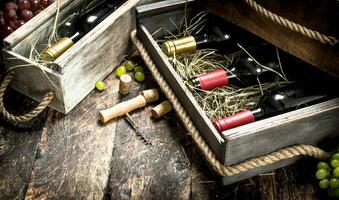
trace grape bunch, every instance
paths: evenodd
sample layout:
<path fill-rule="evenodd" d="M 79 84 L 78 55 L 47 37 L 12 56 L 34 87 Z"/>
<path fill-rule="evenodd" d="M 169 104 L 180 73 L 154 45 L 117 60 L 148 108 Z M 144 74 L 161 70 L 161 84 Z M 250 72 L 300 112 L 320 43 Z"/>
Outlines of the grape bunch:
<path fill-rule="evenodd" d="M 142 66 L 137 66 L 131 61 L 127 61 L 123 63 L 123 65 L 118 67 L 116 71 L 116 73 L 118 77 L 122 76 L 122 75 L 127 73 L 127 71 L 132 71 L 133 69 L 135 73 L 134 76 L 135 79 L 140 82 L 144 81 L 145 77 L 144 70 Z"/>
<path fill-rule="evenodd" d="M 328 191 L 329 196 L 332 196 L 339 197 L 339 152 L 335 152 L 331 157 L 328 163 L 326 162 L 319 162 L 317 166 L 318 169 L 315 175 L 316 177 L 319 181 L 319 187 L 322 189 L 327 189 Z"/>
<path fill-rule="evenodd" d="M 14 0 L 10 1 L 7 1 L 3 3 L 2 2 L 0 13 L 0 33 L 2 38 L 5 38 L 32 18 L 39 13 L 45 8 L 49 5 L 55 1 L 53 0 Z"/>

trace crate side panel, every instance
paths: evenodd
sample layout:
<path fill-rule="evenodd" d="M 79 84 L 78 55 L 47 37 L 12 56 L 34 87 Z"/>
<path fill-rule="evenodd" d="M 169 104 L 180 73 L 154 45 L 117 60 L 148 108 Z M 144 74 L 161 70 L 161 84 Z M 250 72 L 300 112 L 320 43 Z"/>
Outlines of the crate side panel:
<path fill-rule="evenodd" d="M 228 185 L 245 180 L 246 179 L 256 176 L 259 174 L 262 174 L 267 173 L 272 171 L 289 165 L 299 160 L 299 158 L 291 158 L 293 159 L 288 159 L 280 161 L 277 162 L 272 164 L 256 168 L 241 173 L 233 176 L 226 177 L 222 177 L 221 180 L 221 184 L 224 185 Z"/>
<path fill-rule="evenodd" d="M 308 107 L 280 115 L 273 117 L 224 132 L 229 142 L 228 165 L 234 164 L 248 159 L 264 155 L 282 148 L 296 144 L 316 144 L 326 137 L 331 137 L 331 135 L 338 135 L 339 131 L 339 98 L 332 100 Z"/>
<path fill-rule="evenodd" d="M 49 106 L 60 112 L 65 113 L 65 110 L 63 98 L 63 91 L 61 79 L 60 75 L 51 71 L 50 69 L 39 67 L 35 64 L 29 60 L 11 51 L 7 50 L 3 50 L 4 55 L 6 63 L 6 70 L 13 68 L 16 73 L 16 78 L 12 81 L 11 86 L 18 91 L 31 98 L 37 101 L 41 101 L 44 95 L 49 91 L 54 91 L 55 95 L 52 101 Z"/>
<path fill-rule="evenodd" d="M 96 37 L 92 35 L 91 39 L 75 48 L 69 49 L 69 54 L 66 56 L 70 59 L 64 60 L 60 59 L 63 63 L 59 63 L 60 66 L 64 66 L 63 71 L 64 69 L 63 79 L 65 91 L 65 100 L 66 112 L 68 112 L 72 109 L 86 96 L 94 89 L 96 81 L 102 80 L 110 74 L 116 66 L 122 62 L 123 58 L 132 52 L 133 48 L 130 39 L 130 32 L 135 29 L 135 11 L 132 9 L 137 1 L 125 5 L 120 12 L 116 12 L 111 15 L 118 15 L 111 20 L 106 20 L 102 22 L 102 27 L 109 26 L 106 28 L 98 30 L 100 31 Z M 77 48 L 81 45 L 81 49 Z"/>

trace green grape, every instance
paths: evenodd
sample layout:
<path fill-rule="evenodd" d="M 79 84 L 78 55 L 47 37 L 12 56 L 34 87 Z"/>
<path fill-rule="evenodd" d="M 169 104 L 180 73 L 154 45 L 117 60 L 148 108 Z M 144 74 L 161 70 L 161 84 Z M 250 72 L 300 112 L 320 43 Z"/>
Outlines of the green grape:
<path fill-rule="evenodd" d="M 335 160 L 339 160 L 339 153 L 336 153 L 332 155 L 332 159 Z"/>
<path fill-rule="evenodd" d="M 105 88 L 105 83 L 102 82 L 102 81 L 97 81 L 95 84 L 95 86 L 99 91 L 103 91 Z"/>
<path fill-rule="evenodd" d="M 141 72 L 144 72 L 144 70 L 142 66 L 137 66 L 134 68 L 135 72 L 139 72 L 137 71 Z"/>
<path fill-rule="evenodd" d="M 317 170 L 316 174 L 316 178 L 320 180 L 325 179 L 329 174 L 327 170 L 323 169 L 318 169 L 320 170 Z"/>
<path fill-rule="evenodd" d="M 333 175 L 336 177 L 339 177 L 339 167 L 336 167 L 333 171 Z"/>
<path fill-rule="evenodd" d="M 324 162 L 319 162 L 317 166 L 319 170 L 320 169 L 327 169 L 325 170 L 330 169 L 330 167 L 328 163 Z"/>
<path fill-rule="evenodd" d="M 330 182 L 329 179 L 324 179 L 319 182 L 319 187 L 322 189 L 326 189 L 330 186 Z"/>
<path fill-rule="evenodd" d="M 335 159 L 334 158 L 331 162 L 331 166 L 335 168 L 338 167 L 339 167 L 339 160 Z"/>
<path fill-rule="evenodd" d="M 339 188 L 339 180 L 336 178 L 331 178 L 330 180 L 330 184 L 331 188 Z"/>
<path fill-rule="evenodd" d="M 126 68 L 123 66 L 119 66 L 116 71 L 116 75 L 119 77 L 120 77 L 124 74 L 126 74 Z"/>
<path fill-rule="evenodd" d="M 135 65 L 132 61 L 126 61 L 124 64 L 124 65 L 127 70 L 128 71 L 132 71 L 134 69 Z"/>
<path fill-rule="evenodd" d="M 135 79 L 141 82 L 145 79 L 145 76 L 143 72 L 137 71 L 135 74 Z"/>

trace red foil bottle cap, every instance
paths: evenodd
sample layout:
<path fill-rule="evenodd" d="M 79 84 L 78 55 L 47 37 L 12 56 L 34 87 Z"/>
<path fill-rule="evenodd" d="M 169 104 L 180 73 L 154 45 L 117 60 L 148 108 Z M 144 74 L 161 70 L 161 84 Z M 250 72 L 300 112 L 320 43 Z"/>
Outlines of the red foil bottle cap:
<path fill-rule="evenodd" d="M 213 124 L 219 132 L 220 132 L 236 127 L 249 123 L 254 122 L 255 120 L 255 118 L 253 114 L 250 110 L 245 110 L 231 116 L 220 119 L 213 121 Z"/>
<path fill-rule="evenodd" d="M 201 89 L 207 90 L 211 90 L 218 87 L 222 87 L 228 84 L 228 77 L 225 70 L 223 69 L 219 69 L 221 70 L 217 70 L 203 74 L 197 76 L 195 77 L 199 79 Z"/>

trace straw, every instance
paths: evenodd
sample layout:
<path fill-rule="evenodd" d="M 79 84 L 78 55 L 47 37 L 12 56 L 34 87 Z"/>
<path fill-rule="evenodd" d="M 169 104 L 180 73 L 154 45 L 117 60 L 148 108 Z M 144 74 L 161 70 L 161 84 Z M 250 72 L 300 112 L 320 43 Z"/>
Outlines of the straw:
<path fill-rule="evenodd" d="M 216 49 L 199 49 L 194 52 L 178 55 L 168 58 L 171 63 L 178 74 L 182 79 L 191 92 L 193 96 L 201 107 L 208 117 L 212 120 L 231 115 L 244 109 L 249 109 L 257 106 L 263 94 L 267 91 L 279 85 L 289 83 L 282 69 L 278 50 L 276 50 L 277 58 L 281 72 L 276 71 L 260 63 L 242 46 L 238 43 L 239 51 L 226 55 L 219 54 Z M 231 85 L 215 89 L 212 91 L 206 91 L 192 86 L 188 84 L 190 78 L 200 74 L 223 68 L 223 69 L 228 70 L 235 59 L 243 52 L 253 59 L 256 64 L 276 74 L 280 79 L 270 83 L 262 83 L 258 77 L 257 80 L 258 84 L 242 88 Z M 178 34 L 174 34 L 165 29 L 158 29 L 153 35 L 159 34 L 163 31 L 169 34 L 158 41 L 160 44 L 164 41 L 200 33 L 204 29 L 207 22 L 206 16 L 207 12 L 200 12 L 189 21 L 185 16 L 178 26 L 175 24 L 176 29 L 179 29 Z M 175 23 L 171 20 L 173 24 Z"/>

